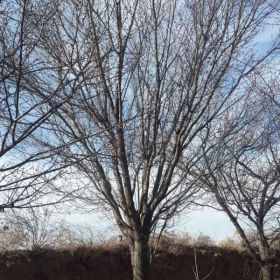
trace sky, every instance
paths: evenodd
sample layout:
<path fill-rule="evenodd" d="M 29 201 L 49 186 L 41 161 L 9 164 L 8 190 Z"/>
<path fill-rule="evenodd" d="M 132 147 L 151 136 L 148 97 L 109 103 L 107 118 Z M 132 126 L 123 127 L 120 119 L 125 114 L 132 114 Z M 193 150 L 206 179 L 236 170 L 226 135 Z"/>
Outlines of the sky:
<path fill-rule="evenodd" d="M 235 229 L 231 223 L 228 217 L 223 212 L 217 211 L 213 209 L 207 208 L 203 208 L 205 209 L 192 211 L 180 220 L 175 227 L 176 231 L 184 233 L 187 232 L 194 236 L 199 234 L 200 232 L 209 236 L 215 241 L 218 242 L 226 238 L 234 235 Z"/>
<path fill-rule="evenodd" d="M 204 208 L 204 209 L 188 211 L 179 218 L 174 221 L 174 225 L 168 229 L 168 232 L 173 232 L 179 235 L 183 235 L 187 233 L 193 236 L 197 236 L 201 233 L 209 236 L 216 242 L 218 242 L 234 235 L 235 231 L 234 227 L 229 220 L 229 218 L 222 212 L 209 208 Z M 93 229 L 94 232 L 99 235 L 98 239 L 104 240 L 108 239 L 113 236 L 119 236 L 119 231 L 112 218 L 107 216 L 104 213 L 94 212 L 90 214 L 74 214 L 68 215 L 64 217 L 66 221 L 78 227 L 81 226 L 88 226 Z"/>

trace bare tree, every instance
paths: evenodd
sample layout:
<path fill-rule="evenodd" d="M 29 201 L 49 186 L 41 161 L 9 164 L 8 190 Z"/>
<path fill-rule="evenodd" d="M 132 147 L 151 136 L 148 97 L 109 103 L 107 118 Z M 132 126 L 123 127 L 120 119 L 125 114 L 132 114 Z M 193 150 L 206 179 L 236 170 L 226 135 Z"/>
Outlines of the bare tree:
<path fill-rule="evenodd" d="M 236 104 L 242 95 L 245 78 L 272 55 L 279 45 L 272 45 L 270 50 L 262 56 L 252 53 L 253 40 L 278 5 L 278 1 L 222 1 L 178 1 L 174 0 L 124 1 L 110 0 L 100 3 L 90 0 L 61 2 L 58 15 L 44 27 L 49 37 L 41 42 L 47 56 L 59 59 L 59 64 L 66 66 L 56 75 L 64 75 L 68 70 L 72 77 L 83 77 L 75 99 L 65 103 L 60 111 L 50 118 L 46 128 L 55 143 L 45 143 L 42 139 L 37 142 L 51 148 L 58 144 L 74 143 L 58 151 L 61 161 L 86 178 L 85 188 L 79 194 L 80 199 L 93 205 L 98 201 L 111 210 L 120 229 L 129 244 L 134 280 L 144 280 L 149 278 L 149 253 L 148 242 L 151 232 L 157 227 L 164 227 L 168 221 L 188 205 L 199 191 L 200 181 L 190 171 L 203 154 L 202 146 L 212 134 L 211 125 L 226 109 Z M 180 162 L 184 162 L 184 168 L 180 168 Z"/>
<path fill-rule="evenodd" d="M 54 214 L 52 210 L 48 208 L 34 208 L 30 207 L 25 209 L 7 211 L 3 219 L 4 226 L 6 234 L 14 238 L 11 240 L 2 240 L 3 243 L 6 242 L 6 249 L 12 248 L 17 250 L 21 249 L 28 250 L 34 250 L 44 248 L 50 248 L 67 247 L 70 243 L 69 237 L 70 233 L 70 228 L 65 223 L 62 218 Z M 7 242 L 12 242 L 15 241 L 14 245 Z"/>
<path fill-rule="evenodd" d="M 217 202 L 233 223 L 249 253 L 260 266 L 263 280 L 274 280 L 273 269 L 276 262 L 276 255 L 275 246 L 280 238 L 280 141 L 280 124 L 279 119 L 280 111 L 273 99 L 266 99 L 267 95 L 262 95 L 261 86 L 256 86 L 255 82 L 247 89 L 250 96 L 237 111 L 229 113 L 227 118 L 217 127 L 216 142 L 214 138 L 205 145 L 204 163 L 199 165 L 201 180 L 215 196 Z M 263 79 L 258 81 L 262 83 Z"/>
<path fill-rule="evenodd" d="M 52 164 L 57 151 L 44 148 L 39 149 L 33 145 L 31 138 L 35 136 L 46 138 L 41 129 L 48 118 L 61 107 L 63 103 L 74 95 L 76 82 L 66 75 L 58 77 L 52 74 L 57 72 L 58 65 L 51 65 L 41 50 L 39 43 L 41 38 L 45 34 L 41 32 L 43 26 L 53 17 L 57 10 L 57 4 L 53 1 L 34 1 L 30 0 L 14 1 L 2 0 L 0 4 L 0 195 L 0 208 L 1 212 L 6 208 L 25 207 L 48 194 L 47 187 L 50 179 L 59 176 L 59 169 Z M 62 91 L 65 86 L 72 89 L 66 94 Z M 52 156 L 52 163 L 47 159 Z"/>

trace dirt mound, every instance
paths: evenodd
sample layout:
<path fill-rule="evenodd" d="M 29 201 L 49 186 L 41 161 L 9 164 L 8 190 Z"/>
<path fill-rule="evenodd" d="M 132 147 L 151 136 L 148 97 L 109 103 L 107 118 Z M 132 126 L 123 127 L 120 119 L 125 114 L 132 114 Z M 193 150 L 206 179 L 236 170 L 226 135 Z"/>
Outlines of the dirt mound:
<path fill-rule="evenodd" d="M 129 251 L 125 246 L 117 246 L 114 248 L 107 249 L 102 247 L 94 248 L 82 248 L 59 250 L 46 250 L 27 251 L 7 252 L 0 254 L 0 279 L 3 280 L 127 280 L 131 279 L 131 271 Z M 210 273 L 209 280 L 253 280 L 257 279 L 259 269 L 245 252 L 240 252 L 232 250 L 226 250 L 219 248 L 195 248 L 198 270 L 201 278 Z M 157 252 L 153 258 L 152 275 L 152 280 L 179 280 L 183 279 L 194 280 L 193 268 L 195 267 L 194 248 L 181 246 L 180 250 L 173 252 L 162 250 Z"/>

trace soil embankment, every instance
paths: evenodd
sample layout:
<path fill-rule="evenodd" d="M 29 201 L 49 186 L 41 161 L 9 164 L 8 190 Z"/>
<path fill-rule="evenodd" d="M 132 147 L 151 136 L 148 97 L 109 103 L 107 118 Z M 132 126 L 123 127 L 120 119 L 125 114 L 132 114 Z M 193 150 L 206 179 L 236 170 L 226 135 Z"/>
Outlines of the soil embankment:
<path fill-rule="evenodd" d="M 109 249 L 100 247 L 94 248 L 83 248 L 59 250 L 46 250 L 7 252 L 0 254 L 0 279 L 3 280 L 131 280 L 131 271 L 129 253 L 125 246 L 116 246 Z M 258 268 L 246 253 L 214 247 L 215 248 L 196 248 L 197 267 L 201 278 L 210 273 L 208 280 L 253 280 L 258 279 Z M 176 252 L 165 250 L 159 251 L 154 257 L 153 262 L 151 279 L 156 280 L 195 280 L 193 270 L 195 266 L 194 257 L 194 249 L 189 247 L 177 247 Z M 275 270 L 278 278 L 279 276 L 279 263 Z"/>

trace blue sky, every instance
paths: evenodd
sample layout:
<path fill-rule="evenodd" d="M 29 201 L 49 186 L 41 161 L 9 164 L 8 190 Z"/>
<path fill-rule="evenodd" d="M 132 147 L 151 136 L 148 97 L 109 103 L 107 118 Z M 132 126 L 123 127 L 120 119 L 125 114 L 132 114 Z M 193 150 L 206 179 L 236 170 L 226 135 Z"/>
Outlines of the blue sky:
<path fill-rule="evenodd" d="M 208 235 L 212 238 L 217 242 L 221 241 L 227 237 L 233 236 L 235 231 L 234 227 L 231 223 L 226 215 L 222 212 L 217 211 L 209 208 L 204 208 L 204 209 L 189 211 L 184 214 L 182 214 L 180 218 L 176 220 L 173 227 L 168 230 L 173 231 L 178 234 L 188 233 L 195 236 L 201 233 Z M 97 232 L 105 239 L 115 235 L 118 235 L 119 233 L 117 226 L 116 226 L 112 217 L 106 217 L 106 215 L 101 213 L 96 212 L 89 214 L 73 214 L 66 216 L 66 220 L 71 223 L 77 225 L 85 226 L 85 225 L 89 226 L 96 232 Z"/>
<path fill-rule="evenodd" d="M 174 229 L 176 231 L 183 232 L 181 233 L 187 232 L 192 235 L 196 235 L 201 232 L 212 237 L 215 241 L 219 241 L 225 239 L 225 238 L 233 235 L 235 231 L 234 227 L 231 223 L 228 217 L 222 212 L 218 211 L 208 208 L 204 208 L 204 209 L 192 211 L 180 220 Z"/>

